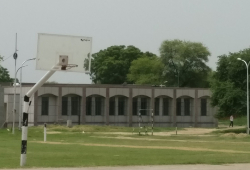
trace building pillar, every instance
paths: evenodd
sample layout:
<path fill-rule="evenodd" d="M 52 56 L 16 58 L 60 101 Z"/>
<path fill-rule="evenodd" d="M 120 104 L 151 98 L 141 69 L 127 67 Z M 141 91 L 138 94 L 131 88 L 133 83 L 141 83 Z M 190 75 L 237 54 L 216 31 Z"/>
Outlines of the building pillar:
<path fill-rule="evenodd" d="M 83 87 L 82 90 L 82 102 L 81 117 L 81 123 L 84 124 L 86 123 L 86 87 Z"/>
<path fill-rule="evenodd" d="M 155 96 L 154 98 L 155 94 L 155 90 L 153 87 L 152 89 L 151 93 L 152 91 L 151 98 L 151 109 L 153 109 L 153 115 L 154 113 L 153 117 L 155 114 Z M 151 110 L 150 113 L 150 117 L 152 113 L 152 112 Z"/>
<path fill-rule="evenodd" d="M 163 116 L 163 98 L 161 96 L 159 99 L 159 116 Z"/>
<path fill-rule="evenodd" d="M 118 116 L 118 97 L 116 95 L 115 100 L 115 116 Z"/>
<path fill-rule="evenodd" d="M 62 87 L 59 87 L 58 90 L 57 105 L 57 123 L 59 123 L 62 119 Z"/>
<path fill-rule="evenodd" d="M 91 98 L 92 105 L 90 106 L 92 106 L 91 109 L 91 115 L 94 116 L 95 116 L 96 112 L 95 114 L 95 103 L 96 105 L 95 101 L 95 97 L 93 95 Z"/>
<path fill-rule="evenodd" d="M 34 94 L 34 126 L 37 126 L 38 124 L 38 92 L 37 90 Z M 20 100 L 19 102 L 21 102 Z"/>
<path fill-rule="evenodd" d="M 194 106 L 194 126 L 197 127 L 198 125 L 198 91 L 199 90 L 195 89 L 195 93 Z"/>
<path fill-rule="evenodd" d="M 132 113 L 133 103 L 132 92 L 132 88 L 129 88 L 129 92 L 128 105 L 129 109 L 128 110 L 128 114 L 129 120 L 128 118 L 129 122 L 128 123 L 131 128 L 132 126 Z"/>
<path fill-rule="evenodd" d="M 173 127 L 175 127 L 177 122 L 176 121 L 176 89 L 173 89 L 173 95 L 172 110 L 172 114 L 173 112 L 172 119 L 172 123 Z"/>
<path fill-rule="evenodd" d="M 137 100 L 137 111 L 136 115 L 138 115 L 139 111 L 140 108 L 141 110 L 141 97 L 138 97 Z"/>
<path fill-rule="evenodd" d="M 105 124 L 108 125 L 109 125 L 109 88 L 106 88 L 106 93 L 105 104 L 106 108 L 105 106 L 106 109 L 105 112 L 106 119 L 105 120 Z"/>

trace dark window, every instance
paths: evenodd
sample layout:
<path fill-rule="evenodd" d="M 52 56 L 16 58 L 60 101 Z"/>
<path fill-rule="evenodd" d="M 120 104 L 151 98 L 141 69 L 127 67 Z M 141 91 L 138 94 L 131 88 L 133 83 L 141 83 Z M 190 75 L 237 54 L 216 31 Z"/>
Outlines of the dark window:
<path fill-rule="evenodd" d="M 189 116 L 190 114 L 190 99 L 189 98 L 185 98 L 184 101 L 184 114 L 185 116 Z"/>
<path fill-rule="evenodd" d="M 148 108 L 147 107 L 147 98 L 141 98 L 141 109 L 144 109 L 143 110 L 141 110 L 141 115 L 147 115 L 147 110 L 144 110 Z"/>
<path fill-rule="evenodd" d="M 159 101 L 160 99 L 159 98 L 155 98 L 155 115 L 159 115 Z"/>
<path fill-rule="evenodd" d="M 79 97 L 71 97 L 71 115 L 79 115 Z"/>
<path fill-rule="evenodd" d="M 91 115 L 92 114 L 91 109 L 92 111 L 92 98 L 91 97 L 87 97 L 86 100 L 86 115 Z"/>
<path fill-rule="evenodd" d="M 176 102 L 176 112 L 177 116 L 181 116 L 181 100 L 179 97 Z"/>
<path fill-rule="evenodd" d="M 169 102 L 168 98 L 163 98 L 163 115 L 169 115 Z"/>
<path fill-rule="evenodd" d="M 48 114 L 49 110 L 49 97 L 42 97 L 42 115 L 48 115 L 49 113 Z"/>
<path fill-rule="evenodd" d="M 119 97 L 118 100 L 118 115 L 125 115 L 125 98 L 123 97 Z"/>
<path fill-rule="evenodd" d="M 138 114 L 137 111 L 138 113 L 137 106 L 137 98 L 133 98 L 133 115 L 138 115 Z"/>
<path fill-rule="evenodd" d="M 95 115 L 101 115 L 102 107 L 102 98 L 100 97 L 95 97 Z"/>
<path fill-rule="evenodd" d="M 113 97 L 114 98 L 110 98 L 109 105 L 109 115 L 115 115 L 115 98 Z"/>
<path fill-rule="evenodd" d="M 207 114 L 207 99 L 201 99 L 201 114 L 202 116 L 206 116 Z"/>
<path fill-rule="evenodd" d="M 68 97 L 62 97 L 62 115 L 68 115 Z"/>

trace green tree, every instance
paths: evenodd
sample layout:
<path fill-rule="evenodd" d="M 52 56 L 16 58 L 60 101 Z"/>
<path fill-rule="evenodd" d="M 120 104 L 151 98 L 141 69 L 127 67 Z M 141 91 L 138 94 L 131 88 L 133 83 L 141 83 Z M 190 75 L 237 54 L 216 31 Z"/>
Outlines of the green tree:
<path fill-rule="evenodd" d="M 13 79 L 11 79 L 9 74 L 8 70 L 0 65 L 0 82 L 13 82 Z M 0 58 L 0 64 L 1 62 L 2 60 L 3 62 L 3 58 L 1 55 Z"/>
<path fill-rule="evenodd" d="M 136 60 L 132 61 L 132 63 L 129 70 L 129 74 L 127 75 L 127 79 L 132 82 L 136 84 L 162 84 L 163 82 L 162 76 L 163 70 L 163 65 L 159 58 L 155 56 L 153 57 L 143 57 L 139 58 Z"/>
<path fill-rule="evenodd" d="M 218 57 L 217 68 L 212 77 L 211 82 L 212 97 L 211 98 L 211 104 L 218 107 L 218 111 L 217 116 L 220 117 L 230 116 L 231 114 L 236 115 L 246 115 L 246 90 L 247 86 L 246 75 L 246 68 L 245 64 L 241 61 L 237 60 L 237 58 L 241 58 L 249 63 L 250 59 L 250 49 L 246 49 L 236 53 L 229 53 L 229 55 L 223 55 Z"/>
<path fill-rule="evenodd" d="M 92 55 L 92 59 L 91 70 L 90 76 L 94 83 L 109 84 L 121 84 L 127 81 L 127 76 L 132 61 L 137 59 L 143 56 L 153 57 L 154 55 L 153 54 L 148 52 L 144 53 L 142 52 L 137 48 L 133 46 L 127 46 L 121 45 L 123 46 L 112 46 L 107 48 L 107 49 L 99 51 L 99 52 Z"/>
<path fill-rule="evenodd" d="M 165 80 L 167 80 L 169 86 L 190 87 L 209 87 L 208 75 L 212 71 L 206 64 L 208 61 L 208 56 L 210 56 L 209 50 L 201 43 L 192 42 L 188 41 L 174 40 L 166 40 L 161 44 L 160 51 L 160 56 L 162 61 L 164 65 L 164 72 L 163 72 Z"/>

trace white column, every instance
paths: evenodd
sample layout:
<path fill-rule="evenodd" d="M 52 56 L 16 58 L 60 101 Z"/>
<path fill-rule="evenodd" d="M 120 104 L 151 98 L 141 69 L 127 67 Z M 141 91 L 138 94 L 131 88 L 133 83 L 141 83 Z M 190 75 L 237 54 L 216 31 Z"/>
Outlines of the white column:
<path fill-rule="evenodd" d="M 161 96 L 159 99 L 159 116 L 162 116 L 163 114 L 163 98 Z"/>
<path fill-rule="evenodd" d="M 96 114 L 95 111 L 95 97 L 91 97 L 92 104 L 92 108 L 90 109 L 92 109 L 91 111 L 92 115 L 91 113 L 92 116 Z"/>
<path fill-rule="evenodd" d="M 118 116 L 118 97 L 116 95 L 115 100 L 115 116 Z"/>

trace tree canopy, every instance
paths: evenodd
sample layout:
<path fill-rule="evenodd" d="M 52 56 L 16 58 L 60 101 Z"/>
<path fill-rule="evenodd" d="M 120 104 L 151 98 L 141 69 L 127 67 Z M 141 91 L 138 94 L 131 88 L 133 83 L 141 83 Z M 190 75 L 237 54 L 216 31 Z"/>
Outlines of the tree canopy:
<path fill-rule="evenodd" d="M 129 82 L 127 79 L 127 75 L 132 61 L 137 59 L 143 56 L 152 57 L 155 55 L 153 54 L 148 52 L 144 53 L 140 51 L 141 50 L 133 46 L 126 46 L 122 45 L 120 46 L 112 46 L 107 48 L 107 49 L 99 51 L 99 52 L 92 55 L 92 63 L 90 76 L 94 83 L 109 84 L 121 84 L 128 81 Z"/>
<path fill-rule="evenodd" d="M 129 74 L 127 76 L 128 80 L 136 84 L 162 84 L 163 82 L 162 75 L 163 69 L 163 65 L 159 58 L 155 56 L 153 57 L 143 57 L 139 58 L 136 60 L 132 61 L 132 63 L 129 70 Z"/>
<path fill-rule="evenodd" d="M 164 73 L 164 78 L 169 86 L 190 87 L 209 87 L 208 76 L 211 70 L 206 64 L 208 61 L 208 56 L 210 56 L 209 50 L 201 43 L 187 41 L 175 40 L 166 40 L 161 44 L 160 49 L 160 55 L 163 65 L 164 63 L 164 68 L 163 75 Z"/>
<path fill-rule="evenodd" d="M 225 55 L 219 56 L 216 72 L 214 72 L 211 81 L 211 89 L 212 91 L 211 104 L 218 107 L 218 117 L 223 117 L 232 115 L 246 115 L 246 95 L 247 81 L 246 76 L 247 78 L 246 65 L 241 61 L 237 60 L 238 57 L 244 60 L 248 63 L 250 60 L 250 48 L 234 53 L 229 53 L 229 55 Z"/>
<path fill-rule="evenodd" d="M 9 74 L 8 70 L 0 65 L 0 82 L 13 82 L 13 79 L 11 79 Z M 3 62 L 3 57 L 0 56 L 0 64 L 1 62 L 2 60 Z"/>

